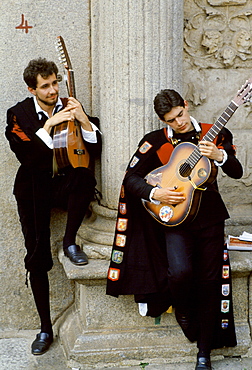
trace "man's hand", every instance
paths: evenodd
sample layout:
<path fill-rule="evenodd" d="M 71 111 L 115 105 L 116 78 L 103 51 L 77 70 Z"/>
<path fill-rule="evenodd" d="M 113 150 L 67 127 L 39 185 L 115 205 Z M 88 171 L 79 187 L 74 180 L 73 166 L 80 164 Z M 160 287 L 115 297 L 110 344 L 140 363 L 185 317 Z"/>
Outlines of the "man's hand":
<path fill-rule="evenodd" d="M 223 160 L 223 152 L 217 148 L 215 144 L 211 142 L 207 141 L 200 141 L 199 143 L 199 147 L 201 154 L 209 158 L 210 159 L 218 161 L 218 162 L 222 162 Z"/>
<path fill-rule="evenodd" d="M 79 101 L 72 97 L 71 96 L 68 100 L 67 107 L 69 107 L 73 110 L 71 111 L 73 114 L 75 119 L 81 124 L 82 128 L 88 131 L 93 131 L 87 116 L 84 111 Z"/>
<path fill-rule="evenodd" d="M 165 188 L 160 188 L 156 189 L 152 198 L 155 200 L 157 200 L 163 203 L 173 204 L 177 204 L 182 202 L 186 199 L 183 192 L 176 191 L 176 188 L 167 187 Z"/>
<path fill-rule="evenodd" d="M 74 118 L 73 107 L 69 106 L 67 106 L 62 110 L 57 113 L 48 119 L 45 123 L 43 127 L 46 131 L 50 134 L 52 127 L 53 127 L 63 122 L 68 121 L 74 120 Z"/>

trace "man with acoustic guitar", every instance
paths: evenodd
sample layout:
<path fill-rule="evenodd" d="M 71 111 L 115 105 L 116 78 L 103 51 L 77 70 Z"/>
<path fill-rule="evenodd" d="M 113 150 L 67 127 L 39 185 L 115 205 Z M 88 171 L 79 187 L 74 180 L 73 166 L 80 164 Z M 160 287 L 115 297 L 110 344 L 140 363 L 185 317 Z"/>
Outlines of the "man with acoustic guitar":
<path fill-rule="evenodd" d="M 198 351 L 196 369 L 211 369 L 210 349 L 236 345 L 232 305 L 230 269 L 228 255 L 224 245 L 224 221 L 230 216 L 219 193 L 216 178 L 218 168 L 232 178 L 239 179 L 243 173 L 242 166 L 236 157 L 231 132 L 218 123 L 217 126 L 198 122 L 190 116 L 188 103 L 176 91 L 167 89 L 162 91 L 154 98 L 154 108 L 161 121 L 165 123 L 166 127 L 149 133 L 142 139 L 127 168 L 121 190 L 116 229 L 107 282 L 107 294 L 117 297 L 121 294 L 134 294 L 141 316 L 158 317 L 172 305 L 175 309 L 175 316 L 187 338 L 192 342 L 197 341 Z M 233 102 L 224 115 L 229 117 L 233 108 Z M 210 140 L 209 133 L 216 137 Z M 226 276 L 223 271 L 229 271 Z"/>
<path fill-rule="evenodd" d="M 62 207 L 67 210 L 67 220 L 63 242 L 64 253 L 74 265 L 84 265 L 88 263 L 87 256 L 76 243 L 76 234 L 89 207 L 90 201 L 94 199 L 96 182 L 93 172 L 90 168 L 69 166 L 55 170 L 54 161 L 54 153 L 53 128 L 65 121 L 74 121 L 80 125 L 82 138 L 92 160 L 101 153 L 101 136 L 97 126 L 99 119 L 87 116 L 78 100 L 73 97 L 59 99 L 59 89 L 57 75 L 58 69 L 54 62 L 41 58 L 30 61 L 24 72 L 23 76 L 29 91 L 33 96 L 25 99 L 9 109 L 7 113 L 7 119 L 6 136 L 14 153 L 21 164 L 17 173 L 14 186 L 14 193 L 16 200 L 27 252 L 25 258 L 25 268 L 30 274 L 30 283 L 39 316 L 41 323 L 41 331 L 32 344 L 32 354 L 37 355 L 45 353 L 49 348 L 53 340 L 53 333 L 50 312 L 48 272 L 53 266 L 50 244 L 50 211 L 52 207 Z"/>

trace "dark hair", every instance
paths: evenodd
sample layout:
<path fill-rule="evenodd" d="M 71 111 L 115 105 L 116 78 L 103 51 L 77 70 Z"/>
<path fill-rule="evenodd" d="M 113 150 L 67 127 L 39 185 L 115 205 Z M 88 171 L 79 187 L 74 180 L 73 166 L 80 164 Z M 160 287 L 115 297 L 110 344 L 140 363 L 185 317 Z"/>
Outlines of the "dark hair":
<path fill-rule="evenodd" d="M 58 72 L 58 68 L 54 62 L 52 61 L 48 61 L 44 58 L 39 57 L 41 58 L 31 60 L 28 65 L 25 69 L 23 73 L 23 76 L 24 80 L 28 86 L 34 89 L 36 89 L 37 85 L 37 77 L 39 74 L 44 78 L 46 78 L 54 73 L 57 77 Z"/>
<path fill-rule="evenodd" d="M 154 109 L 157 114 L 161 120 L 164 120 L 164 115 L 172 110 L 173 107 L 180 106 L 185 107 L 184 99 L 183 99 L 179 93 L 174 90 L 168 89 L 164 89 L 159 92 L 154 99 Z"/>

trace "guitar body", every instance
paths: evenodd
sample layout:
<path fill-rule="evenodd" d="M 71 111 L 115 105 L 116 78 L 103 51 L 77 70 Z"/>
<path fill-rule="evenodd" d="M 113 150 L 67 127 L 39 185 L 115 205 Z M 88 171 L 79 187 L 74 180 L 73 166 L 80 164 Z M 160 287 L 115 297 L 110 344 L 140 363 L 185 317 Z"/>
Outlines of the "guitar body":
<path fill-rule="evenodd" d="M 175 189 L 180 192 L 183 192 L 186 198 L 184 202 L 175 205 L 163 203 L 157 205 L 151 202 L 142 199 L 143 204 L 149 213 L 158 221 L 164 225 L 172 227 L 180 225 L 184 221 L 189 222 L 196 216 L 201 196 L 202 190 L 198 189 L 204 186 L 204 188 L 216 178 L 217 172 L 216 168 L 208 158 L 203 156 L 194 167 L 191 171 L 189 175 L 185 176 L 181 174 L 181 169 L 187 159 L 196 147 L 193 143 L 180 143 L 173 151 L 169 162 L 165 165 L 154 170 L 148 174 L 145 178 L 148 183 L 154 186 L 162 187 L 170 187 Z"/>
<path fill-rule="evenodd" d="M 54 145 L 54 154 L 58 168 L 63 168 L 70 165 L 74 168 L 81 167 L 88 167 L 89 163 L 89 154 L 85 146 L 82 136 L 80 127 L 78 123 L 74 121 L 67 121 L 55 126 L 54 131 L 53 141 Z"/>

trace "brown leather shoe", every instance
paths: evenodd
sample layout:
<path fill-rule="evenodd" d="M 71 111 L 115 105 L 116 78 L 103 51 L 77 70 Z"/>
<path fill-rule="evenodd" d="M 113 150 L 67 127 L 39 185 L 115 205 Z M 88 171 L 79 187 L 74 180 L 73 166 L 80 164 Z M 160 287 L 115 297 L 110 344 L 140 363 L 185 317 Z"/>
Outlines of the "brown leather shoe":
<path fill-rule="evenodd" d="M 41 355 L 45 353 L 49 348 L 51 344 L 53 341 L 53 336 L 42 332 L 38 334 L 37 333 L 36 338 L 32 344 L 31 349 L 32 354 L 35 355 Z"/>
<path fill-rule="evenodd" d="M 64 249 L 64 253 L 66 257 L 67 256 L 73 264 L 78 265 L 84 265 L 88 264 L 88 258 L 84 251 L 81 250 L 80 246 L 76 245 L 70 245 L 70 246 Z"/>

